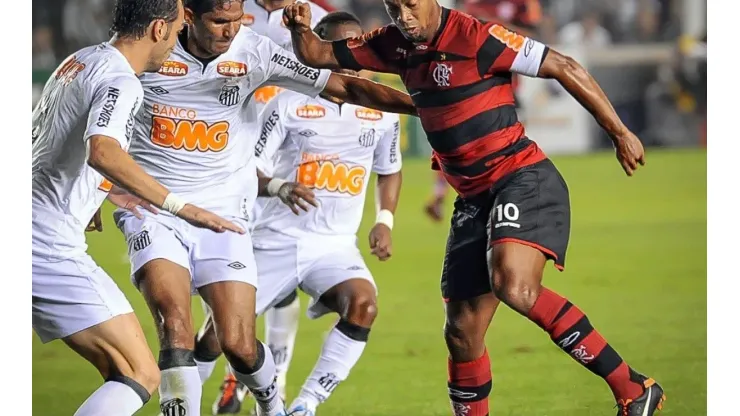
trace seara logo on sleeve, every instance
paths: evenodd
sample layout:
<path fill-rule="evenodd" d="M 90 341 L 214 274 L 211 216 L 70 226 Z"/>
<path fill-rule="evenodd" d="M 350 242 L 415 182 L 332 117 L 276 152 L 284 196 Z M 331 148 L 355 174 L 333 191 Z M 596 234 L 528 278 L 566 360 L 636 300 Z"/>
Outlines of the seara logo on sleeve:
<path fill-rule="evenodd" d="M 326 113 L 326 109 L 324 107 L 317 105 L 312 105 L 308 104 L 310 105 L 305 105 L 298 108 L 297 107 L 296 114 L 298 117 L 310 119 L 321 118 L 325 117 Z"/>
<path fill-rule="evenodd" d="M 254 15 L 246 13 L 245 13 L 242 18 L 241 20 L 241 24 L 245 26 L 250 26 L 254 24 L 255 19 Z"/>
<path fill-rule="evenodd" d="M 271 85 L 265 86 L 260 88 L 255 91 L 253 96 L 253 100 L 261 104 L 265 104 L 273 98 L 283 91 L 283 88 Z"/>
<path fill-rule="evenodd" d="M 360 119 L 364 120 L 373 121 L 377 121 L 383 119 L 383 113 L 377 110 L 365 108 L 357 108 L 355 111 L 355 116 Z"/>
<path fill-rule="evenodd" d="M 243 76 L 247 74 L 247 65 L 244 63 L 232 61 L 226 61 L 220 62 L 217 66 L 217 73 L 223 76 L 232 77 L 239 77 Z"/>
<path fill-rule="evenodd" d="M 314 189 L 347 194 L 353 196 L 357 196 L 363 191 L 365 182 L 366 171 L 363 166 L 355 166 L 351 167 L 345 163 L 333 159 L 337 157 L 336 155 L 322 155 L 308 154 L 304 153 L 297 174 L 297 182 Z"/>
<path fill-rule="evenodd" d="M 525 37 L 509 30 L 504 27 L 497 24 L 490 27 L 489 32 L 492 36 L 501 42 L 514 51 L 518 52 L 524 44 L 525 40 Z"/>
<path fill-rule="evenodd" d="M 173 61 L 168 60 L 163 63 L 158 72 L 161 75 L 177 77 L 184 76 L 188 73 L 188 68 L 187 64 L 181 62 Z"/>
<path fill-rule="evenodd" d="M 210 124 L 204 121 L 196 119 L 197 115 L 196 110 L 156 104 L 152 108 L 153 113 L 151 135 L 151 141 L 156 145 L 167 148 L 183 149 L 189 152 L 219 152 L 226 148 L 229 138 L 229 124 L 226 120 Z"/>
<path fill-rule="evenodd" d="M 74 56 L 72 56 L 65 61 L 62 65 L 60 65 L 54 74 L 55 79 L 60 80 L 64 86 L 69 85 L 86 66 L 85 64 L 81 62 Z"/>

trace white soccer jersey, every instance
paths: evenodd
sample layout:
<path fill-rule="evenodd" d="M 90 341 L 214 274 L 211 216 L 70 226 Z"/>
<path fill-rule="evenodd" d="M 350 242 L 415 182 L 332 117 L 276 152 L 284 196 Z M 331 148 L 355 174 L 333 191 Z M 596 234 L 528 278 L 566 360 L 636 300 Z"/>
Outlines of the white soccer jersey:
<path fill-rule="evenodd" d="M 245 101 L 255 89 L 267 82 L 298 91 L 309 96 L 315 96 L 324 89 L 331 71 L 311 68 L 301 64 L 293 54 L 247 28 L 242 28 L 233 41 L 229 50 L 206 65 L 185 51 L 180 41 L 158 73 L 147 74 L 140 79 L 144 88 L 144 104 L 138 116 L 135 136 L 130 151 L 135 160 L 150 174 L 173 192 L 179 194 L 187 201 L 222 215 L 248 218 L 257 190 L 253 152 L 257 133 L 249 131 L 248 114 L 244 108 Z"/>
<path fill-rule="evenodd" d="M 273 239 L 276 233 L 298 238 L 310 235 L 355 235 L 360 225 L 368 183 L 372 170 L 379 174 L 393 174 L 401 170 L 401 156 L 399 146 L 400 123 L 398 114 L 386 113 L 346 103 L 339 105 L 323 98 L 307 98 L 286 90 L 268 103 L 260 117 L 261 133 L 254 151 L 262 163 L 274 163 L 274 177 L 301 183 L 313 189 L 321 206 L 295 216 L 281 201 L 274 198 L 268 200 L 255 224 L 254 239 Z"/>
<path fill-rule="evenodd" d="M 135 115 L 143 100 L 142 86 L 126 58 L 115 48 L 107 43 L 85 48 L 66 59 L 56 70 L 47 83 L 33 113 L 32 126 L 32 198 L 33 214 L 32 227 L 33 253 L 55 257 L 70 257 L 84 253 L 86 249 L 84 230 L 106 197 L 111 184 L 99 173 L 87 165 L 87 140 L 94 135 L 103 135 L 117 140 L 125 151 L 132 137 Z"/>
<path fill-rule="evenodd" d="M 279 9 L 269 12 L 254 0 L 246 0 L 244 3 L 244 16 L 242 22 L 244 26 L 248 27 L 257 33 L 267 37 L 280 46 L 289 51 L 293 51 L 291 36 L 290 31 L 284 26 L 282 18 L 283 14 L 283 9 Z M 258 114 L 264 107 L 268 101 L 282 91 L 280 87 L 272 85 L 267 85 L 256 90 L 250 104 L 255 106 L 254 111 Z M 312 15 L 311 28 L 315 27 L 319 20 L 329 13 L 322 8 L 311 2 L 306 2 L 310 7 Z"/>

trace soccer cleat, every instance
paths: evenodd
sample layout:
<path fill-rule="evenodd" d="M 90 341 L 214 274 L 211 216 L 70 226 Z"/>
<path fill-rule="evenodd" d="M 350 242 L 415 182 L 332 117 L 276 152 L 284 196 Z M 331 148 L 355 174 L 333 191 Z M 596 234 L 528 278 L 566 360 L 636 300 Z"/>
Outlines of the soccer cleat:
<path fill-rule="evenodd" d="M 315 409 L 310 409 L 305 403 L 299 402 L 294 402 L 291 407 L 287 414 L 289 416 L 315 416 Z"/>
<path fill-rule="evenodd" d="M 639 376 L 642 380 L 645 390 L 641 396 L 632 400 L 619 400 L 617 404 L 618 410 L 617 416 L 653 416 L 657 410 L 661 410 L 666 397 L 661 386 L 652 379 L 643 376 Z"/>
<path fill-rule="evenodd" d="M 285 405 L 283 401 L 281 401 L 282 406 L 280 410 L 264 411 L 259 405 L 259 403 L 255 403 L 255 407 L 251 413 L 251 415 L 256 416 L 292 416 L 292 413 L 285 410 Z"/>
<path fill-rule="evenodd" d="M 212 409 L 212 413 L 214 416 L 219 415 L 235 415 L 240 413 L 241 409 L 242 403 L 248 392 L 248 388 L 236 379 L 233 374 L 229 373 L 225 378 L 221 387 L 221 392 L 214 403 Z"/>
<path fill-rule="evenodd" d="M 434 200 L 426 204 L 424 210 L 428 217 L 430 217 L 434 222 L 438 222 L 442 221 L 443 217 L 442 200 L 436 197 Z"/>

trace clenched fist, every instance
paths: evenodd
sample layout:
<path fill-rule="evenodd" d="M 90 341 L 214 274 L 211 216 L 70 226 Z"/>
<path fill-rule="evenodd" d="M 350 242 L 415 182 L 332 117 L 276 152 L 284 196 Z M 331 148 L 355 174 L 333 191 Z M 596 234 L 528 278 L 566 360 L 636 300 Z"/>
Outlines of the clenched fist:
<path fill-rule="evenodd" d="M 310 7 L 306 2 L 296 2 L 289 5 L 284 8 L 283 17 L 283 22 L 288 29 L 299 33 L 304 33 L 311 30 L 311 21 L 312 17 Z"/>
<path fill-rule="evenodd" d="M 616 156 L 626 174 L 631 177 L 634 171 L 638 169 L 638 164 L 644 166 L 645 162 L 644 149 L 642 143 L 632 132 L 628 131 L 627 132 L 618 136 L 612 137 L 616 152 Z"/>

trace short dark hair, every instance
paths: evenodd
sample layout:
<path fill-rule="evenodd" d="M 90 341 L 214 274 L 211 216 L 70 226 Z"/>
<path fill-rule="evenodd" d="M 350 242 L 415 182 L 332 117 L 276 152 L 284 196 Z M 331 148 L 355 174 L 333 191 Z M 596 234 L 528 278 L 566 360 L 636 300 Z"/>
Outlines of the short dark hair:
<path fill-rule="evenodd" d="M 196 16 L 200 16 L 203 14 L 211 12 L 218 7 L 222 7 L 226 4 L 233 2 L 243 3 L 243 0 L 184 0 L 184 6 L 192 11 Z M 239 7 L 243 7 L 243 4 L 240 4 Z"/>
<path fill-rule="evenodd" d="M 350 23 L 354 23 L 362 27 L 360 19 L 352 13 L 344 11 L 337 11 L 326 14 L 322 19 L 321 18 L 314 28 L 314 32 L 321 38 L 326 40 L 330 27 L 337 25 Z"/>
<path fill-rule="evenodd" d="M 170 23 L 177 19 L 178 13 L 178 6 L 181 0 L 115 0 L 113 23 L 111 31 L 116 33 L 121 37 L 132 37 L 136 39 L 145 36 L 148 27 L 154 21 L 160 19 Z"/>

